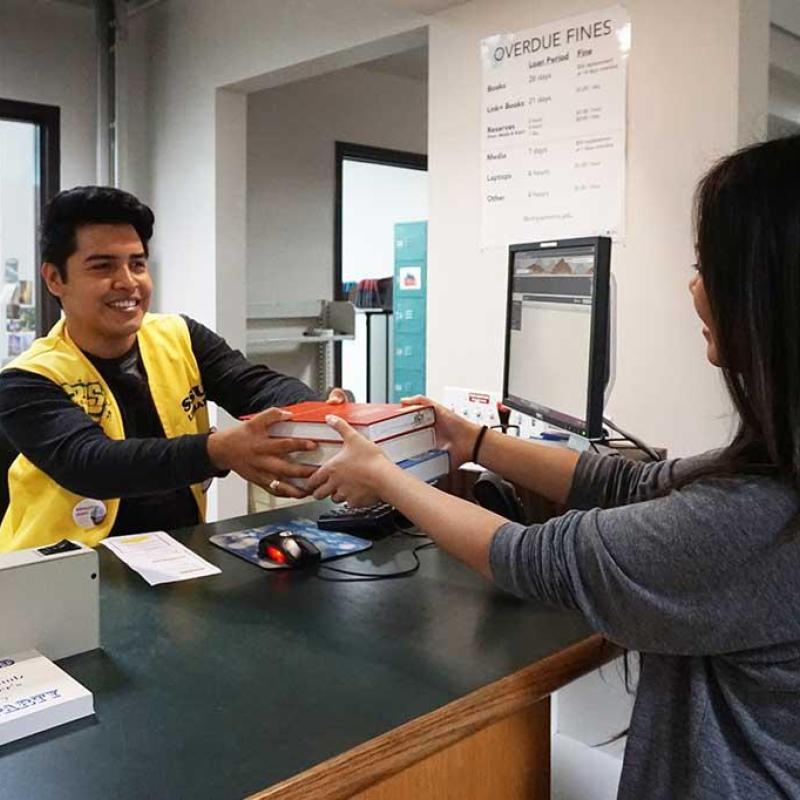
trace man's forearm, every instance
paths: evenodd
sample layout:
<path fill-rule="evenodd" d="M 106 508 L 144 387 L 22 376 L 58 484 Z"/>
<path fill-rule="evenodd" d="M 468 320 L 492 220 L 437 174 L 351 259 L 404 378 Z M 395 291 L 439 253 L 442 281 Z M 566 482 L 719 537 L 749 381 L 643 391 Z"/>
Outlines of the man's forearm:
<path fill-rule="evenodd" d="M 143 496 L 186 487 L 220 474 L 211 462 L 207 450 L 207 434 L 188 435 L 172 438 L 151 438 L 114 440 L 102 436 L 75 440 L 66 444 L 57 458 L 43 460 L 39 463 L 32 457 L 34 463 L 60 485 L 76 494 L 102 499 Z"/>
<path fill-rule="evenodd" d="M 258 412 L 272 406 L 285 406 L 305 400 L 319 399 L 316 393 L 300 380 L 277 372 L 264 365 L 253 364 L 246 359 L 241 352 L 230 347 L 223 338 L 191 318 L 185 317 L 189 329 L 192 347 L 200 369 L 207 397 L 222 407 L 234 417 Z"/>
<path fill-rule="evenodd" d="M 171 438 L 154 437 L 111 440 L 89 416 L 71 401 L 59 386 L 38 375 L 11 371 L 0 376 L 0 426 L 9 444 L 9 449 L 22 453 L 36 466 L 65 488 L 77 494 L 101 499 L 151 494 L 181 488 L 219 474 L 209 459 L 206 446 L 207 436 L 202 434 Z"/>

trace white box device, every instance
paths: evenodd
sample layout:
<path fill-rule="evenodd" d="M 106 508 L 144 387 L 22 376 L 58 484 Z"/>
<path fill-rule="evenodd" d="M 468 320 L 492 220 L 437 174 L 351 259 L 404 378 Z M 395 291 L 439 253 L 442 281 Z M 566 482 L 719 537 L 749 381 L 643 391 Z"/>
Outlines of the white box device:
<path fill-rule="evenodd" d="M 97 552 L 83 545 L 65 540 L 50 546 L 0 554 L 0 653 L 16 653 L 37 650 L 52 661 L 100 647 L 99 616 L 99 566 Z"/>

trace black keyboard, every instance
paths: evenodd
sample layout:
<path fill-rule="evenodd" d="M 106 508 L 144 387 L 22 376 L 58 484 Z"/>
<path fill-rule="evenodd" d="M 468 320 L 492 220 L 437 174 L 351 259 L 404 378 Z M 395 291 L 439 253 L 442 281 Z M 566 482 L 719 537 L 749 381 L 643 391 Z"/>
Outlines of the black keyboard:
<path fill-rule="evenodd" d="M 366 507 L 350 507 L 346 505 L 324 513 L 317 519 L 317 524 L 320 529 L 336 531 L 372 539 L 387 536 L 397 530 L 397 519 L 394 507 L 387 503 L 380 503 L 375 505 Z"/>

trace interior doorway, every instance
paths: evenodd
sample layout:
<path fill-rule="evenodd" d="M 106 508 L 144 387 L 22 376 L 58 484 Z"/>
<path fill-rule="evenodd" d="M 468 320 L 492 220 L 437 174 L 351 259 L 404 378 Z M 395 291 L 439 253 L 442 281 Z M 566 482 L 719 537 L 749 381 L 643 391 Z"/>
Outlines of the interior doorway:
<path fill-rule="evenodd" d="M 395 278 L 398 267 L 397 248 L 397 225 L 426 222 L 428 215 L 427 155 L 348 143 L 336 142 L 336 205 L 334 235 L 334 298 L 351 301 L 356 306 L 356 334 L 354 340 L 342 342 L 337 355 L 336 372 L 339 384 L 348 388 L 359 402 L 388 402 L 392 399 L 395 356 Z M 420 368 L 424 371 L 424 331 L 418 331 L 422 338 L 415 348 L 421 360 Z M 410 339 L 403 347 L 414 346 Z"/>
<path fill-rule="evenodd" d="M 426 181 L 428 74 L 427 29 L 421 29 L 337 54 L 332 62 L 307 64 L 308 77 L 270 75 L 264 88 L 246 85 L 246 264 L 247 310 L 246 349 L 248 357 L 305 381 L 323 396 L 332 383 L 348 387 L 342 376 L 342 340 L 352 340 L 353 312 L 336 303 L 343 295 L 342 279 L 392 278 L 392 225 L 380 246 L 374 243 L 376 216 L 390 198 L 404 193 L 388 175 L 404 173 Z M 368 187 L 359 213 L 352 216 L 357 234 L 348 236 L 350 214 L 343 223 L 341 197 L 357 197 L 347 187 Z M 394 221 L 427 218 L 427 201 L 422 209 L 400 210 Z M 363 263 L 349 275 L 348 252 Z M 369 250 L 382 252 L 383 266 L 377 269 Z M 346 325 L 332 312 L 349 314 Z M 362 370 L 358 382 L 364 387 L 367 375 Z M 355 391 L 361 400 L 366 398 L 365 389 Z M 370 371 L 370 381 L 376 380 L 377 368 Z M 360 247 L 369 238 L 373 245 Z M 330 337 L 320 344 L 319 335 Z M 363 345 L 364 336 L 354 335 Z M 380 369 L 387 370 L 385 357 Z"/>

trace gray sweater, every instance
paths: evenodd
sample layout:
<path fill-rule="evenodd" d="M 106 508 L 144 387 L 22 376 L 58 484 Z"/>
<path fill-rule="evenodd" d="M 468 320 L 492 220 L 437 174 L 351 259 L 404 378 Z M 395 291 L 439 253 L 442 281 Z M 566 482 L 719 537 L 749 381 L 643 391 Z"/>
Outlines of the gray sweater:
<path fill-rule="evenodd" d="M 572 510 L 541 525 L 504 524 L 495 534 L 489 555 L 495 583 L 512 593 L 564 607 L 580 609 L 597 632 L 626 648 L 644 653 L 618 797 L 627 800 L 755 800 L 800 797 L 800 534 L 784 530 L 800 509 L 800 499 L 794 491 L 775 480 L 763 477 L 705 478 L 663 497 L 656 496 L 674 477 L 697 465 L 697 458 L 649 464 L 584 453 L 578 463 L 568 503 Z"/>

